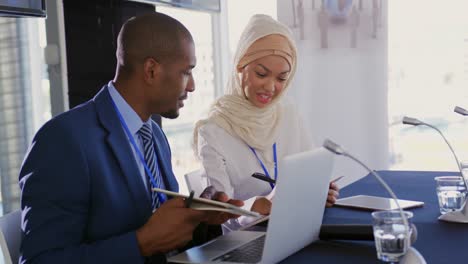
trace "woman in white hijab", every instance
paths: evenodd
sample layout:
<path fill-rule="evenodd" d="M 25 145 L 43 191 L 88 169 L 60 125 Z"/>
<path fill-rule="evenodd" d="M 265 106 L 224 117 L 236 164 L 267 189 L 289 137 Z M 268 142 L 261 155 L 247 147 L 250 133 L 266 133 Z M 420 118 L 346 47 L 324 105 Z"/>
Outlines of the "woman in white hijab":
<path fill-rule="evenodd" d="M 256 179 L 250 176 L 257 171 L 272 178 L 287 177 L 287 175 L 278 175 L 276 164 L 277 160 L 287 155 L 309 150 L 315 147 L 311 142 L 310 135 L 303 126 L 294 105 L 286 103 L 283 97 L 295 72 L 296 66 L 296 48 L 290 29 L 266 15 L 255 15 L 250 20 L 240 38 L 234 60 L 235 69 L 232 73 L 224 95 L 212 105 L 208 118 L 197 122 L 194 133 L 194 149 L 201 161 L 210 185 L 236 199 L 244 200 L 244 208 L 269 215 L 274 185 Z M 326 206 L 333 205 L 338 195 L 338 187 L 331 182 Z M 237 223 L 231 223 L 229 229 L 237 229 L 236 225 L 243 225 L 242 220 L 248 220 L 241 217 Z"/>

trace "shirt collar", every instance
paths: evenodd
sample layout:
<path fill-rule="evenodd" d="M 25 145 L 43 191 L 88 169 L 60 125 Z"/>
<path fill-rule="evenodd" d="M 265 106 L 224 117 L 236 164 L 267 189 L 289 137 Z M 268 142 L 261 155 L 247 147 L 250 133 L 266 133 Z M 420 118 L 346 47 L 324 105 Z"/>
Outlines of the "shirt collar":
<path fill-rule="evenodd" d="M 116 105 L 132 135 L 135 135 L 140 129 L 143 125 L 145 123 L 149 124 L 151 129 L 152 129 L 151 123 L 151 119 L 145 122 L 142 121 L 138 115 L 134 110 L 125 100 L 120 94 L 115 87 L 111 80 L 108 84 L 108 88 L 110 95 L 112 99 Z"/>

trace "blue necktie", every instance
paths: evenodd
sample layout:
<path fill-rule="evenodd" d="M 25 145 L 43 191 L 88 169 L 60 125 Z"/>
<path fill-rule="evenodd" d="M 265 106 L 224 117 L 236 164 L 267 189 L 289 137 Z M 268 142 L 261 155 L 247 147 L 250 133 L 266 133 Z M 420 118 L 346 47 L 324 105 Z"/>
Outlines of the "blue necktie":
<path fill-rule="evenodd" d="M 139 133 L 142 139 L 144 150 L 144 158 L 157 186 L 153 186 L 153 182 L 150 175 L 146 172 L 148 179 L 148 183 L 150 187 L 151 198 L 152 202 L 152 207 L 153 211 L 160 206 L 160 202 L 157 193 L 152 190 L 153 187 L 160 188 L 161 184 L 161 174 L 159 169 L 158 162 L 152 139 L 153 135 L 150 125 L 145 122 L 139 131 Z"/>

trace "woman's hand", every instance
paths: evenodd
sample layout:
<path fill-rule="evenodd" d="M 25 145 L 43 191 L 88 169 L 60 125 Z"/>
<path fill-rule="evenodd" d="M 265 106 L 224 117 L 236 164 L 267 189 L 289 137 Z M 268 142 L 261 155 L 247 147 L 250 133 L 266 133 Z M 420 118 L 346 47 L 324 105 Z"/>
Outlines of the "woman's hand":
<path fill-rule="evenodd" d="M 264 197 L 260 197 L 256 199 L 251 208 L 251 211 L 254 211 L 259 213 L 263 215 L 268 215 L 270 214 L 272 202 L 266 198 Z"/>
<path fill-rule="evenodd" d="M 328 197 L 327 195 L 326 207 L 332 207 L 335 203 L 337 199 L 339 196 L 339 188 L 337 184 L 333 181 L 329 183 Z"/>

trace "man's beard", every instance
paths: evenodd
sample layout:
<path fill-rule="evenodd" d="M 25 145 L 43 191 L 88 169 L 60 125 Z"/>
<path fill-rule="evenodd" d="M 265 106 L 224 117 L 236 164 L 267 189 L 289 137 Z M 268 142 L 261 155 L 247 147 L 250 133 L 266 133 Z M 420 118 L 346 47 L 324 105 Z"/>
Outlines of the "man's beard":
<path fill-rule="evenodd" d="M 162 117 L 170 119 L 176 119 L 179 115 L 179 111 L 177 110 L 169 110 L 169 111 L 162 113 L 161 114 Z"/>

